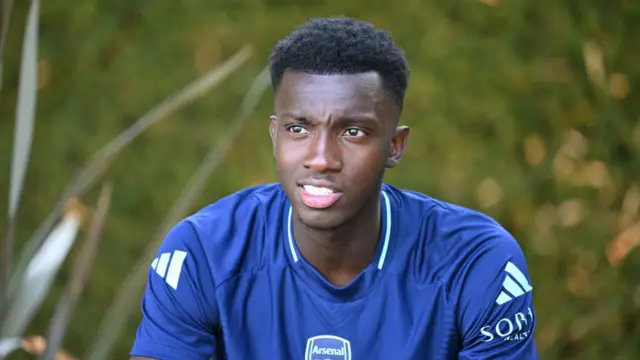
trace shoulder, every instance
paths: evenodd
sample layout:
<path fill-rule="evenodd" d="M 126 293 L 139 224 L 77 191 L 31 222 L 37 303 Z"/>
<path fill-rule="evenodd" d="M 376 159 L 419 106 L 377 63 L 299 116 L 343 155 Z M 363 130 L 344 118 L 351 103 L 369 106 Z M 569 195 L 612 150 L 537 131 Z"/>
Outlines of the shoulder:
<path fill-rule="evenodd" d="M 531 335 L 535 329 L 535 321 L 533 301 L 533 287 L 524 254 L 518 242 L 498 221 L 483 213 L 466 207 L 441 201 L 419 193 L 404 190 L 394 192 L 401 204 L 400 219 L 410 219 L 410 223 L 403 223 L 402 239 L 412 238 L 416 240 L 406 242 L 405 249 L 409 273 L 418 282 L 435 283 L 445 288 L 447 305 L 455 315 L 455 326 L 460 335 L 464 349 L 460 354 L 463 358 L 489 357 L 497 359 L 510 358 L 535 358 L 535 343 Z"/>
<path fill-rule="evenodd" d="M 519 245 L 515 238 L 497 221 L 493 218 L 476 210 L 438 200 L 432 200 L 435 205 L 427 215 L 427 222 L 438 228 L 437 235 L 434 239 L 442 243 L 443 248 L 454 255 L 461 261 L 465 261 L 474 256 L 481 254 L 490 249 L 497 251 L 520 251 Z"/>
<path fill-rule="evenodd" d="M 516 238 L 494 219 L 480 212 L 460 206 L 439 201 L 439 206 L 433 209 L 434 222 L 438 224 L 438 235 L 434 238 L 440 242 L 439 247 L 441 251 L 434 255 L 441 259 L 436 267 L 439 271 L 439 280 L 446 285 L 452 302 L 457 303 L 482 295 L 492 286 L 494 301 L 499 301 L 500 292 L 498 290 L 507 273 L 513 275 L 518 281 L 523 292 L 529 292 L 531 288 L 525 256 L 521 247 Z M 497 286 L 494 291 L 493 285 Z"/>
<path fill-rule="evenodd" d="M 211 234 L 214 234 L 224 228 L 232 225 L 243 224 L 246 226 L 255 226 L 253 221 L 259 221 L 264 214 L 269 201 L 278 198 L 279 192 L 279 186 L 270 184 L 246 188 L 220 198 L 191 215 L 182 220 L 194 227 L 198 234 L 205 239 L 209 239 Z"/>
<path fill-rule="evenodd" d="M 416 261 L 415 265 L 426 281 L 436 281 L 445 283 L 449 286 L 455 286 L 455 281 L 459 279 L 461 272 L 479 261 L 497 261 L 502 259 L 502 263 L 506 263 L 510 257 L 523 257 L 521 247 L 515 238 L 497 221 L 491 217 L 476 210 L 437 199 L 421 193 L 408 190 L 393 189 L 394 196 L 400 199 L 401 209 L 400 209 L 404 232 L 411 231 L 413 234 L 402 234 L 406 237 L 412 237 L 417 240 L 411 244 L 411 251 L 416 252 Z M 412 224 L 406 223 L 409 218 Z"/>
<path fill-rule="evenodd" d="M 173 242 L 183 243 L 195 256 L 201 260 L 213 274 L 217 285 L 241 270 L 249 261 L 258 259 L 261 255 L 256 253 L 259 249 L 253 239 L 266 237 L 267 226 L 273 219 L 272 213 L 278 213 L 284 200 L 280 186 L 276 184 L 268 184 L 243 189 L 219 199 L 180 221 L 171 230 L 165 240 L 165 246 Z"/>

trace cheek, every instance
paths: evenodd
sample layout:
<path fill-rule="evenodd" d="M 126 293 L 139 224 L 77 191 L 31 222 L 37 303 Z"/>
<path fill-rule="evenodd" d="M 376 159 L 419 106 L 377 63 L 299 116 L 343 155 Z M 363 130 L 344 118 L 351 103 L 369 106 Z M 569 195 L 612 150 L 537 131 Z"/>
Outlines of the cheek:
<path fill-rule="evenodd" d="M 372 171 L 374 168 L 383 167 L 387 160 L 387 150 L 382 148 L 382 146 L 370 146 L 367 150 L 359 152 L 354 156 L 357 164 L 361 167 L 370 167 Z"/>
<path fill-rule="evenodd" d="M 291 171 L 299 161 L 298 156 L 299 158 L 300 151 L 281 143 L 276 145 L 275 149 L 275 153 L 276 163 L 279 168 L 284 171 Z"/>
<path fill-rule="evenodd" d="M 357 154 L 353 154 L 349 158 L 348 168 L 352 169 L 351 173 L 358 176 L 365 186 L 374 183 L 379 178 L 385 167 L 387 159 L 386 153 L 381 152 L 379 149 L 375 149 Z"/>

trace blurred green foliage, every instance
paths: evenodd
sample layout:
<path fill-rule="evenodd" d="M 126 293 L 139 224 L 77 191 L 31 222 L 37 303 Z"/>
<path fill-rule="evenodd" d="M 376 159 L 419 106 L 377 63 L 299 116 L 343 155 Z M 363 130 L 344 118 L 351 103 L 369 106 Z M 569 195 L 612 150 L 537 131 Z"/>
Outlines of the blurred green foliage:
<path fill-rule="evenodd" d="M 265 64 L 275 42 L 312 16 L 352 15 L 390 30 L 409 57 L 412 73 L 403 121 L 412 128 L 412 137 L 402 165 L 388 173 L 388 182 L 486 212 L 500 221 L 517 237 L 526 255 L 532 277 L 538 322 L 536 335 L 542 359 L 637 359 L 640 354 L 640 251 L 633 248 L 640 244 L 640 65 L 640 3 L 632 0 L 586 1 L 415 0 L 393 3 L 389 0 L 314 1 L 266 0 L 144 2 L 87 0 L 73 4 L 59 0 L 47 0 L 41 4 L 39 87 L 36 127 L 30 166 L 19 215 L 16 247 L 18 251 L 54 205 L 74 171 L 86 162 L 89 156 L 161 100 L 237 52 L 244 44 L 252 44 L 258 51 L 249 64 L 205 97 L 148 130 L 122 153 L 106 176 L 114 184 L 112 205 L 94 267 L 67 334 L 63 347 L 80 358 L 94 339 L 96 329 L 117 291 L 170 207 L 209 148 L 233 118 L 248 87 Z M 275 180 L 267 126 L 273 103 L 267 95 L 192 211 L 246 186 Z M 8 187 L 19 60 L 28 2 L 15 2 L 5 53 L 4 80 L 0 103 L 0 174 L 0 189 Z M 30 328 L 28 334 L 45 334 L 60 294 L 69 277 L 70 258 L 50 296 Z M 126 358 L 140 317 L 137 308 L 112 357 Z M 86 196 L 88 202 L 95 203 L 97 189 Z M 7 203 L 7 191 L 0 191 L 0 204 Z"/>

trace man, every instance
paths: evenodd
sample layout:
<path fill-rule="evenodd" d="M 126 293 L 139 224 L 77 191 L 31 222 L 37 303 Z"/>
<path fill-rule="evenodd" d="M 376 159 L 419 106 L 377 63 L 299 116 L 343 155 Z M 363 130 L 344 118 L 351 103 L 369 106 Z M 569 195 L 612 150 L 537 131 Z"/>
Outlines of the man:
<path fill-rule="evenodd" d="M 536 359 L 535 324 L 531 286 L 523 253 L 515 240 L 494 220 L 477 212 L 383 183 L 384 170 L 398 165 L 407 144 L 409 128 L 398 126 L 409 73 L 404 55 L 388 34 L 362 22 L 347 18 L 313 19 L 276 45 L 270 61 L 276 115 L 271 118 L 270 129 L 279 183 L 247 188 L 222 199 L 181 221 L 169 232 L 151 267 L 142 305 L 143 317 L 130 355 L 137 359 L 355 359 Z"/>

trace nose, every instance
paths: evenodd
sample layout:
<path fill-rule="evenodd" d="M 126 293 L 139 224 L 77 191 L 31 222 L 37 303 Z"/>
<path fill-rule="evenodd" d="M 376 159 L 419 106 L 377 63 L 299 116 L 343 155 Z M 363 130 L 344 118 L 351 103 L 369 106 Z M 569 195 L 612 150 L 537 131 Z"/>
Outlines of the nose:
<path fill-rule="evenodd" d="M 341 171 L 342 165 L 339 146 L 331 137 L 326 134 L 319 134 L 310 141 L 308 154 L 303 164 L 304 167 L 318 173 L 335 172 Z"/>

